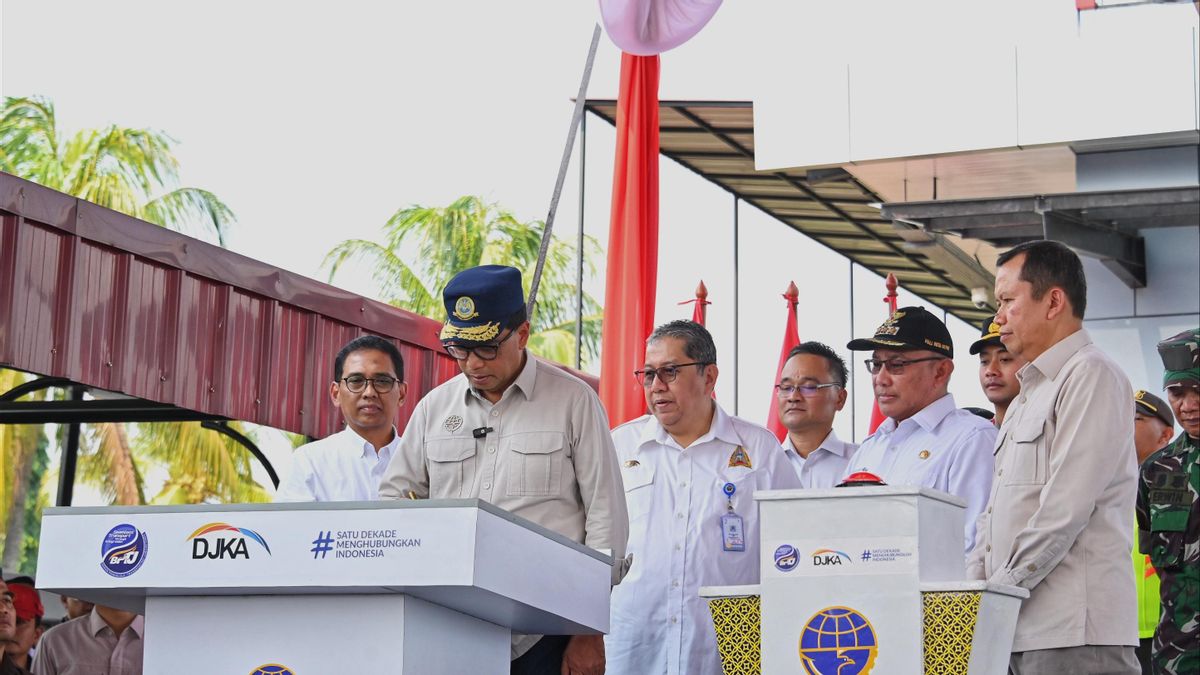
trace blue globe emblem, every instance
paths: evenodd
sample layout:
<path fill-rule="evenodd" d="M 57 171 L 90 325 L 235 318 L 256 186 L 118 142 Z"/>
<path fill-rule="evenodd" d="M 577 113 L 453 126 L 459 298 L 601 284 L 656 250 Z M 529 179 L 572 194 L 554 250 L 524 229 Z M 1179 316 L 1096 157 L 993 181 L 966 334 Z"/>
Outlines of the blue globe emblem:
<path fill-rule="evenodd" d="M 148 537 L 144 531 L 140 531 L 130 524 L 121 524 L 108 531 L 101 543 L 101 568 L 111 576 L 119 578 L 130 576 L 142 566 L 148 552 Z"/>
<path fill-rule="evenodd" d="M 878 647 L 874 631 L 868 620 L 856 610 L 840 605 L 820 610 L 807 621 L 800 636 L 799 655 L 806 675 L 867 675 L 873 667 L 876 659 Z"/>
<path fill-rule="evenodd" d="M 264 664 L 251 671 L 249 675 L 295 675 L 294 671 L 286 666 L 279 664 Z"/>
<path fill-rule="evenodd" d="M 786 572 L 790 571 L 795 568 L 799 560 L 798 551 L 791 545 L 785 544 L 778 547 L 774 553 L 774 563 L 777 569 Z"/>

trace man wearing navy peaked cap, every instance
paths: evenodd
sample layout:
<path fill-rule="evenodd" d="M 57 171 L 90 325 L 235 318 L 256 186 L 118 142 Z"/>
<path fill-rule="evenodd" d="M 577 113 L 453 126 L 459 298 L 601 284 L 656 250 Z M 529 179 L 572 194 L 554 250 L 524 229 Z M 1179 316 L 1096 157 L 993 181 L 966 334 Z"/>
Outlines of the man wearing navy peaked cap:
<path fill-rule="evenodd" d="M 614 561 L 612 581 L 617 584 L 629 564 L 624 558 L 628 532 L 628 519 L 618 464 L 606 415 L 597 395 L 586 383 L 559 368 L 533 358 L 526 349 L 530 331 L 519 269 L 487 264 L 456 274 L 442 292 L 447 317 L 439 336 L 448 354 L 457 361 L 462 373 L 431 391 L 418 403 L 380 486 L 381 499 L 428 498 L 480 498 L 592 548 L 612 554 Z M 602 636 L 513 636 L 511 672 L 525 674 L 604 673 L 604 657 Z"/>

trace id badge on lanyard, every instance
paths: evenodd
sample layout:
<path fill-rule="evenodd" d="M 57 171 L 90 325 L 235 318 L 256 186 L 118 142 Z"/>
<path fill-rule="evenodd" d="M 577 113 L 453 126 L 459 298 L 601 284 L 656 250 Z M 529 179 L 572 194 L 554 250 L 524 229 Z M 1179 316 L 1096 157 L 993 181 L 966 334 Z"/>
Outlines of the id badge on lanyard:
<path fill-rule="evenodd" d="M 737 487 L 732 483 L 728 482 L 723 485 L 722 491 L 727 500 L 727 512 L 720 517 L 722 532 L 722 538 L 723 550 L 729 552 L 745 552 L 745 536 L 743 519 L 734 510 L 732 499 Z"/>

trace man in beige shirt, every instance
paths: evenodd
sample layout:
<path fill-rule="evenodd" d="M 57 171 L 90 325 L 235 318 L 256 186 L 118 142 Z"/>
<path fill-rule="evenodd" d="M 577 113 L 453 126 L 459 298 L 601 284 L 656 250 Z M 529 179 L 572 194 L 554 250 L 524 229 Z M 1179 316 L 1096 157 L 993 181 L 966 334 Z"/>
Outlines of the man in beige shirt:
<path fill-rule="evenodd" d="M 108 675 L 141 675 L 143 671 L 143 652 L 144 618 L 131 612 L 97 604 L 89 614 L 58 625 L 45 632 L 38 646 L 31 670 L 40 675 L 92 675 L 99 672 Z"/>
<path fill-rule="evenodd" d="M 1082 323 L 1086 302 L 1086 284 L 1081 262 L 1071 250 L 1056 241 L 1024 243 L 999 257 L 995 290 L 1000 338 L 1006 348 L 1030 362 L 1018 372 L 1021 392 L 1009 409 L 998 436 L 995 475 L 988 503 L 978 520 L 976 546 L 968 560 L 969 577 L 1028 588 L 1030 596 L 1021 607 L 1009 666 L 1014 675 L 1137 675 L 1141 672 L 1133 651 L 1137 642 L 1135 589 L 1130 561 L 1132 546 L 1129 515 L 1134 506 L 1137 474 L 1133 444 L 1131 385 L 1116 363 L 1094 346 Z"/>
<path fill-rule="evenodd" d="M 449 354 L 456 359 L 463 373 L 434 389 L 418 403 L 378 490 L 382 499 L 423 498 L 480 498 L 593 548 L 611 554 L 614 559 L 613 584 L 623 575 L 628 521 L 620 473 L 606 415 L 596 393 L 582 380 L 530 356 L 525 349 L 531 327 L 526 318 L 520 272 L 514 268 L 491 265 L 465 270 L 449 282 L 443 292 L 448 317 L 440 336 Z M 601 675 L 605 669 L 602 636 L 514 636 L 512 673 Z"/>

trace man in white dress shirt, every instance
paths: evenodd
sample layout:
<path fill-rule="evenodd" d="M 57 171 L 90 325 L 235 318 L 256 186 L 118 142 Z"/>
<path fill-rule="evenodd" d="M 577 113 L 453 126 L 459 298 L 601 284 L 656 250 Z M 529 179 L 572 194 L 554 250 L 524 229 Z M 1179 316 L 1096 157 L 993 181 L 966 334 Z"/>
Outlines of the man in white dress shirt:
<path fill-rule="evenodd" d="M 385 338 L 366 334 L 351 341 L 340 350 L 334 361 L 334 376 L 329 392 L 332 401 L 341 409 L 346 425 L 345 429 L 324 439 L 307 444 L 295 450 L 290 474 L 280 486 L 275 498 L 277 502 L 326 501 L 361 501 L 378 499 L 378 487 L 399 440 L 394 424 L 399 408 L 406 396 L 402 358 L 396 346 Z"/>
<path fill-rule="evenodd" d="M 975 521 L 988 499 L 993 473 L 993 452 L 997 429 L 988 421 L 956 406 L 947 386 L 954 368 L 952 339 L 944 323 L 921 307 L 907 307 L 897 310 L 871 337 L 853 340 L 846 346 L 851 350 L 873 352 L 867 363 L 880 411 L 887 417 L 874 434 L 866 439 L 849 461 L 848 472 L 868 471 L 881 477 L 887 484 L 920 486 L 943 490 L 966 500 L 964 550 L 969 553 L 975 538 Z"/>
<path fill-rule="evenodd" d="M 848 459 L 857 448 L 856 444 L 841 441 L 833 431 L 833 423 L 836 413 L 842 410 L 847 400 L 846 383 L 848 375 L 846 364 L 840 356 L 825 344 L 811 341 L 802 343 L 791 350 L 780 374 L 780 381 L 776 386 L 779 419 L 788 431 L 782 445 L 804 488 L 832 488 L 844 477 Z"/>
<path fill-rule="evenodd" d="M 613 590 L 611 631 L 605 639 L 608 675 L 720 675 L 721 668 L 712 621 L 706 602 L 697 594 L 701 586 L 756 584 L 759 579 L 757 509 L 753 497 L 756 490 L 800 488 L 800 483 L 774 436 L 762 426 L 726 414 L 711 396 L 718 376 L 714 341 L 702 325 L 688 321 L 675 321 L 658 327 L 647 341 L 644 369 L 636 372 L 645 389 L 647 405 L 652 414 L 624 424 L 613 431 L 629 513 L 632 567 L 622 583 Z"/>

